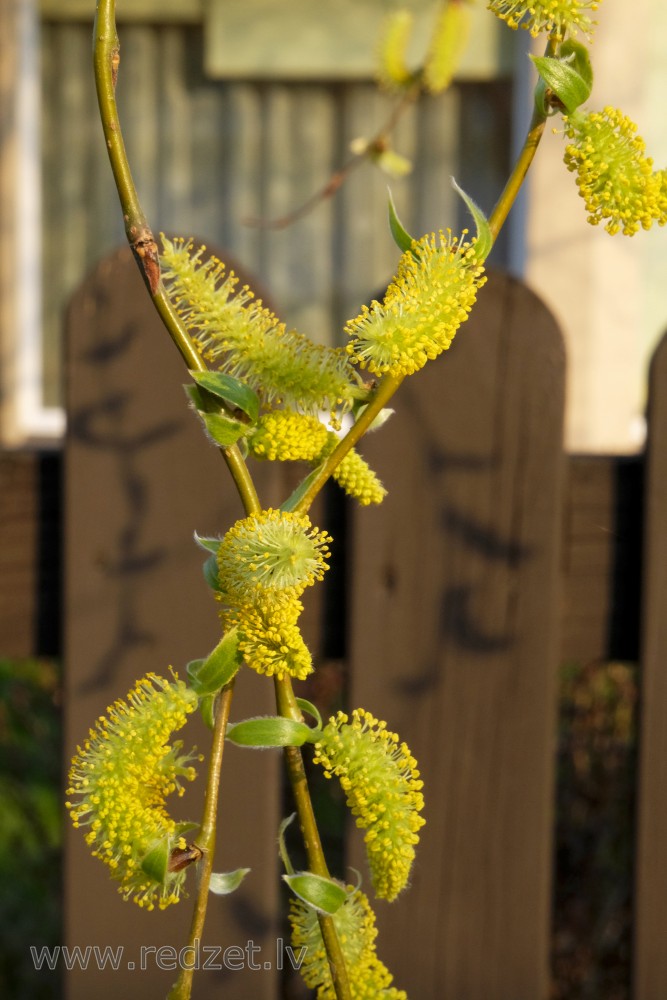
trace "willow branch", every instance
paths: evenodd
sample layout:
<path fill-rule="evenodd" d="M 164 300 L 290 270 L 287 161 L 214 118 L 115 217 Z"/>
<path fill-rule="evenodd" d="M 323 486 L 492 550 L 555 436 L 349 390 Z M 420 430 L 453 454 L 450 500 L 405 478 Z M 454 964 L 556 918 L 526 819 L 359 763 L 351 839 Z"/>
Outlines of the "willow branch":
<path fill-rule="evenodd" d="M 535 105 L 527 134 L 520 152 L 504 188 L 489 218 L 489 224 L 494 243 L 515 201 L 532 163 L 544 132 L 548 115 L 546 110 L 542 111 Z M 549 38 L 545 50 L 545 56 L 554 55 L 556 40 Z M 544 102 L 545 109 L 549 107 L 550 94 L 548 90 Z"/>
<path fill-rule="evenodd" d="M 529 127 L 527 135 L 517 160 L 505 186 L 489 218 L 489 224 L 494 243 L 514 203 L 531 165 L 544 132 L 547 116 L 535 109 Z"/>
<path fill-rule="evenodd" d="M 406 110 L 415 103 L 421 92 L 421 85 L 418 77 L 415 83 L 393 107 L 387 119 L 377 133 L 368 142 L 364 150 L 355 154 L 340 168 L 332 174 L 327 182 L 300 205 L 285 215 L 273 219 L 251 218 L 244 220 L 246 225 L 258 228 L 278 230 L 286 228 L 305 216 L 321 202 L 333 197 L 354 170 L 365 162 L 374 160 L 387 149 L 391 133 Z"/>
<path fill-rule="evenodd" d="M 330 878 L 309 791 L 302 755 L 299 747 L 286 747 L 284 751 L 287 772 L 294 799 L 310 871 L 325 878 Z M 338 1000 L 351 1000 L 351 993 L 345 960 L 333 919 L 322 914 L 318 914 L 319 923 L 329 963 L 334 989 Z M 295 698 L 290 677 L 275 678 L 276 703 L 279 713 L 285 717 L 303 721 L 302 715 Z"/>
<path fill-rule="evenodd" d="M 141 206 L 131 172 L 122 134 L 115 95 L 115 90 L 120 60 L 120 48 L 115 21 L 115 0 L 98 0 L 94 30 L 93 63 L 99 110 L 112 171 L 122 209 L 126 235 L 154 305 L 189 370 L 206 371 L 206 366 L 172 304 L 161 281 L 157 244 Z M 262 509 L 255 488 L 239 449 L 235 444 L 221 449 L 247 512 Z"/>
<path fill-rule="evenodd" d="M 197 846 L 204 852 L 197 871 L 198 881 L 198 889 L 189 932 L 188 945 L 196 950 L 197 942 L 201 941 L 205 921 L 214 856 L 216 833 L 216 821 L 218 805 L 220 780 L 226 732 L 233 695 L 233 682 L 221 690 L 217 698 L 214 730 L 209 763 L 202 822 L 197 838 Z M 192 966 L 182 966 L 177 980 L 168 995 L 168 1000 L 189 1000 L 195 968 L 194 962 Z"/>
<path fill-rule="evenodd" d="M 189 370 L 206 371 L 206 366 L 182 323 L 161 282 L 157 245 L 141 207 L 130 169 L 117 110 L 115 89 L 120 59 L 120 47 L 116 29 L 114 0 L 98 0 L 94 31 L 94 70 L 99 107 L 109 158 L 123 213 L 127 238 L 156 309 Z M 207 779 L 203 817 L 197 845 L 202 851 L 197 891 L 188 944 L 194 945 L 202 936 L 206 913 L 214 856 L 217 810 L 225 736 L 233 694 L 233 684 L 229 684 L 219 695 Z M 233 445 L 220 449 L 236 485 L 246 513 L 259 512 L 261 506 L 254 484 L 238 447 Z M 191 994 L 194 968 L 183 968 L 170 996 L 174 1000 L 188 1000 Z"/>

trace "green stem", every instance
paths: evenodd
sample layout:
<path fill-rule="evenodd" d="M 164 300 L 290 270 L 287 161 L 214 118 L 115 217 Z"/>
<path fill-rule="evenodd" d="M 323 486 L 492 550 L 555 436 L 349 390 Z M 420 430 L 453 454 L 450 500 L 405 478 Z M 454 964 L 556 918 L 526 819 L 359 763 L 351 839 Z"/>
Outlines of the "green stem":
<path fill-rule="evenodd" d="M 514 203 L 532 162 L 543 135 L 548 115 L 535 105 L 533 113 L 522 148 L 506 184 L 489 218 L 489 223 L 494 243 Z M 557 43 L 555 39 L 550 37 L 547 42 L 544 55 L 549 57 L 555 53 Z"/>
<path fill-rule="evenodd" d="M 210 883 L 213 867 L 216 832 L 216 822 L 221 772 L 226 732 L 233 695 L 233 682 L 221 690 L 217 698 L 214 730 L 208 771 L 203 814 L 201 827 L 197 837 L 197 846 L 204 852 L 197 871 L 199 882 L 187 945 L 195 949 L 202 937 L 206 914 Z M 177 980 L 168 995 L 168 1000 L 190 1000 L 193 976 L 195 969 L 191 967 L 182 967 Z"/>
<path fill-rule="evenodd" d="M 518 158 L 503 190 L 489 218 L 489 224 L 493 239 L 495 241 L 514 203 L 532 162 L 544 132 L 547 117 L 535 108 L 529 127 L 527 135 Z"/>
<path fill-rule="evenodd" d="M 296 747 L 286 747 L 284 752 L 288 777 L 294 798 L 301 831 L 306 851 L 310 871 L 325 878 L 330 878 L 309 791 L 301 750 Z M 334 923 L 332 918 L 319 914 L 318 918 L 331 972 L 332 980 L 337 1000 L 352 1000 L 345 959 Z M 286 676 L 275 680 L 276 704 L 281 715 L 299 721 L 304 721 L 296 700 L 290 678 Z"/>
<path fill-rule="evenodd" d="M 115 97 L 115 88 L 120 58 L 120 48 L 115 21 L 115 0 L 98 0 L 94 30 L 93 62 L 99 109 L 110 162 L 123 214 L 127 238 L 156 309 L 189 370 L 203 371 L 207 368 L 170 300 L 161 281 L 157 245 L 142 209 L 133 180 L 125 147 Z M 254 485 L 240 451 L 236 444 L 220 449 L 243 501 L 246 512 L 262 510 Z"/>
<path fill-rule="evenodd" d="M 347 433 L 341 440 L 322 465 L 318 473 L 295 507 L 295 511 L 302 513 L 307 512 L 319 492 L 342 460 L 360 439 L 400 386 L 405 376 L 400 377 L 387 375 L 380 382 L 366 407 Z"/>

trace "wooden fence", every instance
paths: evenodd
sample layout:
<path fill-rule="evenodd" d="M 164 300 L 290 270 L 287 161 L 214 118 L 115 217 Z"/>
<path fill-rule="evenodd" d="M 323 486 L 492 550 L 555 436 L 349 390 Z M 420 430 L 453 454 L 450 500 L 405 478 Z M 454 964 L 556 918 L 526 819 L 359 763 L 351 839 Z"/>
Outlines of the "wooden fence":
<path fill-rule="evenodd" d="M 307 610 L 306 630 L 321 669 L 307 694 L 328 709 L 341 697 L 382 717 L 409 742 L 420 762 L 427 788 L 427 819 L 410 893 L 379 909 L 379 949 L 403 989 L 422 1000 L 546 1000 L 548 995 L 557 673 L 560 662 L 637 656 L 641 521 L 642 461 L 577 458 L 562 455 L 564 360 L 559 330 L 545 308 L 521 283 L 495 272 L 452 350 L 403 387 L 390 428 L 369 438 L 363 450 L 391 490 L 380 509 L 362 510 L 327 493 L 315 519 L 332 523 L 339 542 L 336 569 Z M 74 296 L 68 317 L 69 430 L 64 474 L 66 746 L 69 753 L 95 718 L 145 671 L 178 668 L 213 647 L 219 626 L 191 533 L 220 534 L 242 513 L 223 466 L 183 404 L 181 362 L 155 317 L 127 249 L 104 260 Z M 662 790 L 667 692 L 660 667 L 661 631 L 667 612 L 662 495 L 667 488 L 661 439 L 667 431 L 660 381 L 667 377 L 667 351 L 662 347 L 653 368 L 643 603 L 643 691 L 636 911 L 635 1000 L 665 1000 L 667 973 L 662 944 L 667 926 L 667 869 L 663 849 L 667 819 Z M 218 865 L 225 870 L 250 865 L 253 874 L 234 897 L 212 900 L 206 943 L 225 947 L 255 942 L 262 970 L 200 972 L 195 996 L 278 1000 L 286 986 L 276 962 L 286 927 L 281 923 L 275 831 L 283 813 L 279 756 L 229 749 L 224 772 Z M 70 973 L 67 997 L 163 996 L 174 975 L 157 967 L 151 950 L 184 940 L 190 912 L 187 903 L 157 916 L 123 903 L 77 833 L 68 831 L 66 851 L 66 938 L 70 944 L 126 947 L 120 970 Z M 40 520 L 19 497 L 39 494 L 33 485 L 42 465 L 30 456 L 8 455 L 1 461 L 3 514 L 22 526 L 31 551 L 40 552 L 34 526 Z M 24 599 L 22 623 L 10 607 L 36 588 L 28 572 L 15 589 L 3 588 L 0 627 L 11 624 L 8 654 L 37 649 L 39 602 Z M 271 687 L 247 671 L 235 697 L 234 718 L 272 711 Z M 259 487 L 264 504 L 277 503 L 287 487 L 284 473 L 260 466 Z M 346 863 L 365 869 L 356 830 L 347 838 Z M 0 555 L 1 581 L 21 562 L 10 545 Z M 353 581 L 346 603 L 339 598 L 342 578 Z M 197 816 L 201 803 L 188 793 L 188 814 Z M 204 749 L 208 735 L 201 727 L 195 738 Z"/>

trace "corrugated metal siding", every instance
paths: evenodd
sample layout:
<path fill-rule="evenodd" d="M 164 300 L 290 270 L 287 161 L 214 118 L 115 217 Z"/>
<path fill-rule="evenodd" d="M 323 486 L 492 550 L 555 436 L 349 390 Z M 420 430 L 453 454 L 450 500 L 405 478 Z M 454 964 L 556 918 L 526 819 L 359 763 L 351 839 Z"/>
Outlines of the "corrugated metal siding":
<path fill-rule="evenodd" d="M 202 73 L 202 32 L 196 27 L 121 25 L 122 58 L 118 94 L 127 148 L 144 207 L 154 230 L 202 237 L 226 248 L 244 267 L 257 274 L 285 321 L 318 340 L 340 339 L 341 325 L 392 275 L 398 255 L 386 225 L 386 177 L 367 165 L 354 173 L 338 195 L 286 230 L 271 231 L 248 227 L 247 218 L 282 216 L 320 187 L 347 158 L 350 139 L 372 135 L 383 123 L 391 102 L 371 84 L 213 82 Z M 43 26 L 44 308 L 49 374 L 53 387 L 59 381 L 59 341 L 64 304 L 93 263 L 125 238 L 98 120 L 91 66 L 90 25 L 46 22 Z M 404 117 L 395 135 L 395 146 L 416 164 L 409 179 L 390 182 L 404 224 L 416 234 L 436 228 L 465 225 L 465 214 L 448 182 L 451 174 L 489 211 L 504 181 L 510 133 L 509 82 L 460 84 L 438 99 L 428 98 Z M 503 247 L 498 247 L 494 261 L 502 263 Z"/>

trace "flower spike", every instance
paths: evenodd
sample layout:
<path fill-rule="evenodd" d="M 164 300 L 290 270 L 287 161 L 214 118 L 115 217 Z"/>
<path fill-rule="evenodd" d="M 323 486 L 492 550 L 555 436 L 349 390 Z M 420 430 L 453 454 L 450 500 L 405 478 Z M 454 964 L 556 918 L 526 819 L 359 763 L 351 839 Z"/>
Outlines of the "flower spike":
<path fill-rule="evenodd" d="M 298 599 L 307 587 L 322 579 L 326 570 L 331 538 L 326 532 L 313 528 L 307 515 L 270 509 L 237 521 L 221 541 L 217 554 L 219 589 L 215 597 L 228 607 L 221 613 L 225 628 L 237 627 L 239 631 L 239 651 L 249 666 L 266 675 L 281 677 L 285 674 L 302 679 L 312 670 L 311 657 L 296 623 L 304 607 Z"/>
<path fill-rule="evenodd" d="M 201 354 L 207 361 L 219 363 L 224 371 L 250 386 L 262 395 L 265 402 L 283 402 L 307 411 L 349 409 L 354 399 L 362 398 L 365 392 L 341 349 L 335 349 L 316 344 L 295 331 L 291 331 L 245 287 L 238 289 L 238 278 L 217 259 L 201 260 L 205 247 L 195 250 L 192 241 L 170 240 L 163 236 L 162 265 L 165 284 L 181 317 L 191 333 Z"/>
<path fill-rule="evenodd" d="M 637 126 L 618 109 L 606 107 L 600 112 L 578 112 L 565 118 L 566 134 L 571 140 L 565 151 L 565 163 L 570 171 L 576 173 L 579 192 L 589 213 L 588 222 L 594 225 L 605 222 L 605 229 L 612 235 L 620 231 L 625 235 L 634 235 L 640 228 L 649 229 L 654 221 L 662 225 L 667 221 L 667 200 L 660 172 L 653 172 L 653 161 L 645 155 L 645 142 L 636 134 Z"/>
<path fill-rule="evenodd" d="M 193 754 L 181 754 L 181 742 L 169 745 L 170 734 L 184 726 L 187 716 L 197 708 L 197 695 L 177 678 L 172 681 L 150 674 L 138 681 L 125 700 L 117 700 L 96 723 L 83 747 L 78 748 L 70 769 L 67 793 L 73 799 L 66 803 L 75 826 L 88 828 L 85 838 L 93 853 L 111 869 L 112 878 L 119 882 L 119 893 L 151 911 L 157 902 L 161 910 L 178 900 L 185 877 L 185 868 L 171 860 L 188 854 L 194 860 L 198 854 L 179 833 L 179 826 L 167 813 L 164 803 L 167 795 L 174 791 L 183 795 L 182 780 L 194 780 Z"/>
<path fill-rule="evenodd" d="M 589 12 L 594 12 L 598 9 L 600 0 L 489 0 L 488 9 L 514 29 L 521 27 L 529 31 L 532 36 L 536 37 L 541 33 L 551 33 L 557 40 L 561 40 L 568 34 L 575 34 L 580 30 L 585 36 L 590 37 L 595 23 L 589 16 Z"/>
<path fill-rule="evenodd" d="M 237 521 L 225 535 L 218 550 L 218 562 L 222 599 L 232 605 L 258 604 L 263 601 L 290 600 L 299 597 L 308 586 L 323 578 L 329 555 L 328 545 L 333 540 L 327 533 L 311 526 L 309 518 L 305 515 L 270 509 Z"/>
<path fill-rule="evenodd" d="M 405 743 L 400 743 L 397 735 L 388 730 L 385 722 L 379 721 L 366 711 L 357 708 L 349 719 L 343 711 L 331 718 L 315 745 L 314 762 L 322 766 L 327 777 L 338 776 L 358 826 L 366 830 L 365 841 L 373 885 L 378 897 L 393 900 L 407 884 L 418 840 L 418 831 L 426 822 L 420 814 L 424 804 L 421 781 L 416 762 Z"/>
<path fill-rule="evenodd" d="M 261 417 L 257 427 L 247 439 L 250 452 L 255 458 L 281 461 L 300 460 L 316 465 L 331 453 L 338 443 L 338 438 L 315 417 L 305 414 L 283 409 L 268 412 Z M 379 479 L 358 452 L 352 449 L 345 457 L 333 473 L 333 478 L 345 492 L 363 505 L 380 503 L 387 494 Z"/>
<path fill-rule="evenodd" d="M 349 886 L 348 898 L 332 916 L 350 977 L 350 989 L 353 1000 L 375 1000 L 379 997 L 385 1000 L 407 1000 L 407 993 L 391 986 L 393 976 L 375 954 L 375 942 L 377 934 L 374 914 L 364 893 Z M 337 1000 L 316 911 L 300 899 L 291 899 L 289 918 L 292 929 L 292 945 L 296 953 L 304 955 L 300 970 L 306 986 L 317 990 L 316 1000 Z"/>
<path fill-rule="evenodd" d="M 355 362 L 375 374 L 389 374 L 396 377 L 412 374 L 449 347 L 460 325 L 466 320 L 475 301 L 478 289 L 484 284 L 483 267 L 477 258 L 475 241 L 461 243 L 448 231 L 439 235 L 428 235 L 413 243 L 412 248 L 402 255 L 396 277 L 389 286 L 382 303 L 374 301 L 370 307 L 364 306 L 360 315 L 348 323 L 346 328 L 350 338 L 347 350 Z"/>

